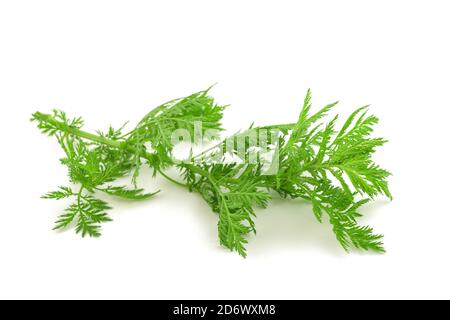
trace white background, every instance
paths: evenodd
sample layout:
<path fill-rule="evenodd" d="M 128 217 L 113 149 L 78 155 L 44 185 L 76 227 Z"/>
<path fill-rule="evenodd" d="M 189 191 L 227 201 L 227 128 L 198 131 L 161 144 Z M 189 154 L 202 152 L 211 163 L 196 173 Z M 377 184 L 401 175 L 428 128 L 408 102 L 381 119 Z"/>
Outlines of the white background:
<path fill-rule="evenodd" d="M 0 109 L 1 115 L 0 298 L 178 298 L 182 299 L 247 298 L 449 298 L 450 232 L 448 154 L 450 49 L 449 38 L 450 25 L 448 1 L 173 1 L 2 1 L 0 5 Z M 102 238 L 82 239 L 71 230 L 60 233 L 52 231 L 53 221 L 68 203 L 40 200 L 40 195 L 66 183 L 66 171 L 57 160 L 63 155 L 54 140 L 45 137 L 28 121 L 33 110 L 48 111 L 55 107 L 85 117 L 89 131 L 131 120 L 131 125 L 153 107 L 167 100 L 203 89 L 218 81 L 212 93 L 220 103 L 233 105 L 226 112 L 224 123 L 231 133 L 252 123 L 262 124 L 291 122 L 295 120 L 307 87 L 313 90 L 313 103 L 316 108 L 335 100 L 342 101 L 336 111 L 345 115 L 361 105 L 372 104 L 371 111 L 381 118 L 376 133 L 391 140 L 377 155 L 378 162 L 395 174 L 390 180 L 394 201 L 379 200 L 365 207 L 362 221 L 385 235 L 386 254 L 343 253 L 327 223 L 317 224 L 308 205 L 276 199 L 268 210 L 258 211 L 257 235 L 249 237 L 248 258 L 244 259 L 218 246 L 216 227 L 217 218 L 199 197 L 160 179 L 152 179 L 147 171 L 140 183 L 150 190 L 163 189 L 158 197 L 148 202 L 132 203 L 114 201 L 113 222 L 104 225 Z"/>

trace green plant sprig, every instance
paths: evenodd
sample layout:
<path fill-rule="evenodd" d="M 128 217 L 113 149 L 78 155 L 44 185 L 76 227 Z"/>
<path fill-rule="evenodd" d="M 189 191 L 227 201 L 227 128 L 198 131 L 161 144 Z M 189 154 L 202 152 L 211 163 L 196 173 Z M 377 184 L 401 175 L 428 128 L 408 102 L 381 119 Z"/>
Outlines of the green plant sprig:
<path fill-rule="evenodd" d="M 56 200 L 73 197 L 74 201 L 56 221 L 55 229 L 67 228 L 74 223 L 76 233 L 96 237 L 100 235 L 100 224 L 111 220 L 107 213 L 111 208 L 106 202 L 97 198 L 96 194 L 101 193 L 129 200 L 147 200 L 160 191 L 149 193 L 137 187 L 137 179 L 144 161 L 156 174 L 160 174 L 168 180 L 198 193 L 218 216 L 218 231 L 220 244 L 246 257 L 247 234 L 256 232 L 255 226 L 256 208 L 266 208 L 274 195 L 292 199 L 300 198 L 311 202 L 314 215 L 320 223 L 327 217 L 339 242 L 347 252 L 351 246 L 365 250 L 384 252 L 382 236 L 374 233 L 370 227 L 358 225 L 357 220 L 361 215 L 359 208 L 379 195 L 392 199 L 387 182 L 390 173 L 374 163 L 371 158 L 376 149 L 386 143 L 385 139 L 371 137 L 374 125 L 379 121 L 374 115 L 367 115 L 367 107 L 360 108 L 351 114 L 340 129 L 336 128 L 337 116 L 327 123 L 319 123 L 338 103 L 330 104 L 311 115 L 311 94 L 308 90 L 299 118 L 293 123 L 249 128 L 226 139 L 183 162 L 175 161 L 172 155 L 174 145 L 171 136 L 175 129 L 184 129 L 193 137 L 196 133 L 195 123 L 201 123 L 201 133 L 206 140 L 217 139 L 222 128 L 220 123 L 226 106 L 217 105 L 207 89 L 183 98 L 175 99 L 152 110 L 128 133 L 123 132 L 124 128 L 117 129 L 109 128 L 107 132 L 90 133 L 82 130 L 83 122 L 81 118 L 69 119 L 64 112 L 55 109 L 52 114 L 34 113 L 32 119 L 43 133 L 55 137 L 66 154 L 61 163 L 68 166 L 69 181 L 80 186 L 77 192 L 68 187 L 61 187 L 56 191 L 46 194 L 43 198 Z M 257 138 L 262 131 L 273 135 L 264 148 L 255 148 L 245 140 L 253 132 Z M 182 182 L 167 175 L 164 170 L 175 166 L 181 173 Z M 130 186 L 118 186 L 113 184 L 118 178 L 131 176 Z M 279 169 L 268 174 L 264 168 L 270 163 L 276 163 Z M 229 163 L 224 160 L 228 154 L 242 160 Z M 270 159 L 262 158 L 266 149 L 274 151 Z M 244 139 L 244 147 L 237 147 L 239 139 Z M 259 160 L 255 162 L 244 161 L 251 158 Z"/>

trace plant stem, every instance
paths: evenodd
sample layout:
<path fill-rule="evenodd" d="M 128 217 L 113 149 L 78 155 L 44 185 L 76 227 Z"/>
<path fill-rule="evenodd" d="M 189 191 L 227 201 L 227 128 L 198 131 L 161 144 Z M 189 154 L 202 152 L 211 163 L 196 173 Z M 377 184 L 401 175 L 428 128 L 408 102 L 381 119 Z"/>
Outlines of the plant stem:
<path fill-rule="evenodd" d="M 87 132 L 74 127 L 71 127 L 59 121 L 52 116 L 51 115 L 38 112 L 36 112 L 34 116 L 38 117 L 44 121 L 53 125 L 60 130 L 67 133 L 95 142 L 107 145 L 116 148 L 120 148 L 123 146 L 120 142 L 108 139 L 104 137 Z"/>
<path fill-rule="evenodd" d="M 59 130 L 68 134 L 80 137 L 97 143 L 106 145 L 115 148 L 128 150 L 132 152 L 136 152 L 136 149 L 130 146 L 125 145 L 125 143 L 109 139 L 99 135 L 94 134 L 81 130 L 77 128 L 68 126 L 62 122 L 59 121 L 49 114 L 37 112 L 35 116 L 55 126 Z M 188 186 L 172 178 L 163 172 L 162 170 L 158 169 L 158 171 L 163 177 L 172 182 L 183 187 L 187 187 Z M 147 152 L 141 152 L 141 157 L 148 160 L 151 156 L 151 154 Z"/>
<path fill-rule="evenodd" d="M 102 136 L 90 133 L 68 125 L 54 118 L 53 115 L 36 112 L 35 116 L 46 122 L 51 124 L 59 130 L 68 134 L 80 137 L 97 143 L 106 145 L 115 148 L 128 150 L 135 153 L 137 151 L 134 147 L 127 145 L 123 142 L 109 139 Z M 248 130 L 257 129 L 267 130 L 284 128 L 285 129 L 291 129 L 295 124 L 282 124 L 278 125 L 264 126 L 250 129 Z M 165 179 L 180 186 L 187 187 L 187 185 L 172 178 L 158 168 L 157 170 Z M 194 156 L 193 159 L 197 158 L 218 147 L 224 143 L 223 141 L 218 144 Z M 189 165 L 189 169 L 202 175 L 209 176 L 203 170 L 193 165 Z M 141 152 L 141 157 L 148 160 L 152 155 L 147 152 Z M 237 133 L 228 138 L 233 138 L 247 133 L 245 132 L 241 133 Z"/>
<path fill-rule="evenodd" d="M 157 171 L 165 178 L 173 183 L 183 187 L 187 187 L 189 186 L 181 182 L 177 181 L 169 176 L 161 170 L 159 168 Z"/>

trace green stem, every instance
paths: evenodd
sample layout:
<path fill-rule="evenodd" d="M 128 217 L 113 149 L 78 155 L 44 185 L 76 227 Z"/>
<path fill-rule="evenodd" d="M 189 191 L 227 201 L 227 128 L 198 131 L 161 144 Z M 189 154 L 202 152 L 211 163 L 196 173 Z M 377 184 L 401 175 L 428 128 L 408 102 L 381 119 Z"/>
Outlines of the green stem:
<path fill-rule="evenodd" d="M 165 178 L 169 181 L 171 181 L 173 183 L 183 187 L 188 187 L 188 185 L 181 182 L 177 181 L 169 176 L 161 170 L 159 168 L 157 171 Z"/>
<path fill-rule="evenodd" d="M 54 118 L 53 115 L 36 112 L 34 116 L 52 125 L 60 131 L 101 144 L 120 149 L 125 149 L 130 151 L 136 153 L 136 149 L 121 142 L 109 139 L 102 136 L 90 133 L 68 125 Z M 252 129 L 265 129 L 265 130 L 285 128 L 286 129 L 292 128 L 295 124 L 283 124 L 279 125 L 274 125 L 258 127 Z M 166 179 L 171 182 L 180 186 L 187 187 L 187 185 L 172 178 L 162 171 L 161 169 L 156 170 Z M 223 144 L 223 141 L 218 144 L 194 156 L 193 159 L 197 158 L 218 147 Z M 208 176 L 208 173 L 197 167 L 190 165 L 189 169 L 204 176 Z M 152 155 L 147 152 L 141 152 L 141 158 L 150 159 Z M 245 133 L 238 133 L 230 137 L 231 138 L 246 134 Z"/>
<path fill-rule="evenodd" d="M 77 201 L 79 212 L 79 218 L 80 220 L 84 220 L 84 214 L 82 208 L 81 201 L 82 197 L 82 193 L 85 187 L 81 186 L 77 195 Z"/>
<path fill-rule="evenodd" d="M 82 192 L 84 188 L 85 187 L 81 186 L 78 193 L 77 194 L 77 202 L 79 207 L 81 207 L 81 204 Z"/>
<path fill-rule="evenodd" d="M 128 150 L 132 152 L 136 152 L 136 149 L 130 146 L 125 145 L 125 143 L 109 139 L 102 136 L 90 133 L 79 129 L 74 127 L 71 127 L 59 121 L 52 116 L 51 115 L 37 112 L 33 115 L 41 120 L 51 124 L 59 130 L 68 134 L 80 137 L 97 143 L 106 145 L 115 148 Z M 165 178 L 175 184 L 185 187 L 187 187 L 187 185 L 175 180 L 163 172 L 162 170 L 158 169 L 158 172 Z M 141 152 L 141 156 L 147 160 L 151 158 L 151 154 L 147 152 Z"/>
<path fill-rule="evenodd" d="M 104 137 L 87 132 L 74 127 L 71 127 L 59 121 L 52 116 L 48 114 L 44 114 L 37 111 L 34 115 L 38 118 L 54 126 L 60 130 L 67 133 L 95 142 L 103 144 L 108 145 L 115 148 L 120 148 L 123 146 L 120 142 L 108 139 Z"/>

